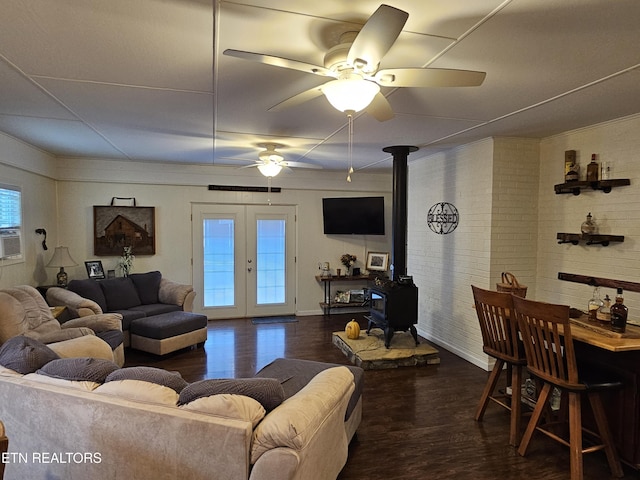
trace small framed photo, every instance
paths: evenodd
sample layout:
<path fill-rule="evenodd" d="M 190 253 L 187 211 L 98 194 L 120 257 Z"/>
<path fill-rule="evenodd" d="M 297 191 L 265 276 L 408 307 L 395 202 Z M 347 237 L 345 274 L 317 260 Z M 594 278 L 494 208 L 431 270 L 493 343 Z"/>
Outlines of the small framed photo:
<path fill-rule="evenodd" d="M 372 271 L 387 271 L 388 269 L 389 253 L 377 252 L 368 252 L 367 255 L 366 269 Z"/>
<path fill-rule="evenodd" d="M 105 275 L 103 267 L 101 261 L 85 261 L 85 265 L 87 272 L 89 278 L 94 279 L 105 279 Z"/>

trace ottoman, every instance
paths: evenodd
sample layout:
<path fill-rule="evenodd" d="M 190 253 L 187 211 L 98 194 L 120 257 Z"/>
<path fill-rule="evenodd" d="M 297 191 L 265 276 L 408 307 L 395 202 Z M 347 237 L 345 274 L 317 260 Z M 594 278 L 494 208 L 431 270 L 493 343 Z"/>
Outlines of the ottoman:
<path fill-rule="evenodd" d="M 163 355 L 187 347 L 205 342 L 207 338 L 207 316 L 181 311 L 175 311 L 134 320 L 130 323 L 130 347 L 158 355 Z"/>

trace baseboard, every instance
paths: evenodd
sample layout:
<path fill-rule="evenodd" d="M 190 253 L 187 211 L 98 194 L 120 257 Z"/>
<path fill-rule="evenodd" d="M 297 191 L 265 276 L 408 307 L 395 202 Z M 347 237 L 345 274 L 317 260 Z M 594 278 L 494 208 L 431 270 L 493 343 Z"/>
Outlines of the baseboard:
<path fill-rule="evenodd" d="M 416 324 L 416 328 L 420 336 L 437 345 L 445 349 L 478 367 L 486 371 L 490 371 L 493 367 L 494 362 L 492 358 L 488 356 L 479 357 L 468 351 L 460 349 L 459 347 L 454 345 L 443 339 L 430 334 Z"/>

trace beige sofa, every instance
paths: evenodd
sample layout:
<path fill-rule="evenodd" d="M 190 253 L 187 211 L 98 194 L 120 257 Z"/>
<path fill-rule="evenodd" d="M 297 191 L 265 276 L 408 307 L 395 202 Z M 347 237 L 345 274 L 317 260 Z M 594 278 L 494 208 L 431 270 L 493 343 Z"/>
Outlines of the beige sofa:
<path fill-rule="evenodd" d="M 361 399 L 350 421 L 345 424 L 345 414 L 355 388 L 354 376 L 346 366 L 329 367 L 315 375 L 304 387 L 267 413 L 254 399 L 239 395 L 214 395 L 180 406 L 176 404 L 177 393 L 167 387 L 134 380 L 97 384 L 53 378 L 37 373 L 22 375 L 0 366 L 0 414 L 11 442 L 4 479 L 103 479 L 128 478 L 140 480 L 185 479 L 248 480 L 334 480 L 347 461 L 349 440 L 361 418 Z"/>

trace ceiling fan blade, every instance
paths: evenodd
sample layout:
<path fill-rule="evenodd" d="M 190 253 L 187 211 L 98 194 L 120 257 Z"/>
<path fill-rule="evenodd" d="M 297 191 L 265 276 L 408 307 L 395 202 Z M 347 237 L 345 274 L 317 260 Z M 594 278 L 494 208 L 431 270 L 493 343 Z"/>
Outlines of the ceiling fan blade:
<path fill-rule="evenodd" d="M 269 111 L 275 112 L 283 110 L 303 103 L 313 99 L 323 94 L 322 85 L 305 91 L 291 97 L 269 108 Z"/>
<path fill-rule="evenodd" d="M 376 73 L 374 79 L 379 85 L 387 87 L 455 87 L 478 86 L 482 84 L 486 76 L 486 72 L 451 69 L 423 68 L 401 68 L 399 69 L 385 69 Z"/>
<path fill-rule="evenodd" d="M 374 72 L 377 68 L 381 60 L 394 43 L 401 32 L 408 18 L 408 13 L 393 7 L 383 4 L 375 11 L 367 21 L 356 37 L 348 53 L 347 61 L 352 65 L 356 65 L 366 73 Z"/>
<path fill-rule="evenodd" d="M 336 75 L 328 69 L 324 67 L 306 63 L 281 57 L 237 50 L 227 49 L 222 53 L 225 55 L 247 60 L 270 65 L 285 68 L 311 73 L 323 76 L 327 76 L 336 77 Z"/>
<path fill-rule="evenodd" d="M 238 169 L 244 169 L 248 168 L 257 167 L 261 164 L 259 163 L 253 163 L 255 164 L 251 164 L 238 167 Z"/>
<path fill-rule="evenodd" d="M 371 103 L 366 109 L 366 112 L 372 116 L 377 120 L 381 122 L 386 121 L 391 119 L 395 116 L 391 106 L 385 96 L 380 92 L 378 92 Z"/>
<path fill-rule="evenodd" d="M 284 166 L 296 168 L 318 169 L 322 169 L 322 167 L 317 165 L 301 162 L 287 161 L 283 161 Z"/>

